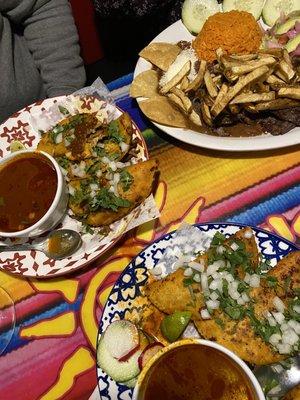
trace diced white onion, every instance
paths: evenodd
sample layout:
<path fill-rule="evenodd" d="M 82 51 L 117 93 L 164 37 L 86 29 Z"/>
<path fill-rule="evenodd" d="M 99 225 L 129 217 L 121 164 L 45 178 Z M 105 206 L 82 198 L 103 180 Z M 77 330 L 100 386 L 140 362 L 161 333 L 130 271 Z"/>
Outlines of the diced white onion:
<path fill-rule="evenodd" d="M 225 277 L 226 281 L 229 283 L 233 282 L 234 281 L 234 277 L 230 274 L 227 274 Z"/>
<path fill-rule="evenodd" d="M 232 247 L 230 248 L 234 251 L 237 251 L 239 248 L 238 244 L 234 242 L 233 242 L 230 247 Z"/>
<path fill-rule="evenodd" d="M 116 173 L 113 178 L 114 183 L 116 183 L 117 184 L 120 180 L 120 174 L 118 173 Z"/>
<path fill-rule="evenodd" d="M 120 147 L 122 152 L 127 152 L 129 148 L 129 145 L 124 142 L 120 142 Z"/>
<path fill-rule="evenodd" d="M 104 156 L 105 157 L 102 157 L 101 161 L 105 164 L 109 164 L 110 163 L 110 159 L 108 157 Z"/>
<path fill-rule="evenodd" d="M 248 239 L 250 239 L 253 235 L 253 234 L 252 230 L 247 229 L 244 234 L 244 237 Z"/>
<path fill-rule="evenodd" d="M 242 293 L 241 296 L 245 303 L 250 301 L 250 299 L 248 295 L 246 294 L 248 293 Z"/>
<path fill-rule="evenodd" d="M 112 186 L 109 187 L 109 192 L 114 193 L 114 187 Z"/>
<path fill-rule="evenodd" d="M 100 169 L 96 171 L 96 175 L 99 179 L 100 176 L 101 178 L 102 172 Z"/>
<path fill-rule="evenodd" d="M 287 324 L 289 323 L 285 323 L 285 322 L 281 324 L 280 327 L 281 331 L 284 332 L 290 329 L 291 327 Z"/>
<path fill-rule="evenodd" d="M 98 184 L 94 183 L 91 183 L 90 186 L 91 190 L 98 190 L 99 188 Z"/>
<path fill-rule="evenodd" d="M 62 142 L 63 141 L 63 137 L 62 133 L 60 133 L 56 136 L 55 141 L 55 143 L 58 144 Z"/>
<path fill-rule="evenodd" d="M 232 299 L 237 300 L 240 296 L 240 295 L 237 290 L 228 290 L 228 293 L 229 295 Z"/>
<path fill-rule="evenodd" d="M 281 340 L 281 335 L 279 334 L 274 334 L 270 336 L 269 341 L 273 346 L 276 346 Z"/>
<path fill-rule="evenodd" d="M 185 269 L 184 272 L 184 276 L 189 277 L 193 275 L 193 270 L 189 267 Z"/>
<path fill-rule="evenodd" d="M 218 300 L 212 301 L 214 300 L 209 300 L 206 302 L 206 306 L 210 309 L 212 310 L 217 309 L 219 308 L 220 302 Z"/>
<path fill-rule="evenodd" d="M 219 266 L 217 265 L 211 264 L 209 265 L 208 266 L 206 272 L 208 276 L 209 276 L 215 273 L 219 268 Z"/>
<path fill-rule="evenodd" d="M 213 290 L 217 290 L 219 287 L 219 281 L 217 280 L 213 280 L 209 286 L 209 289 Z"/>
<path fill-rule="evenodd" d="M 271 327 L 275 327 L 277 324 L 276 320 L 271 316 L 267 317 L 268 322 Z"/>
<path fill-rule="evenodd" d="M 69 193 L 71 196 L 74 196 L 75 192 L 75 188 L 73 186 L 69 185 L 68 187 Z"/>
<path fill-rule="evenodd" d="M 251 275 L 249 285 L 254 288 L 258 288 L 260 285 L 260 276 L 256 274 L 252 274 L 254 275 Z"/>
<path fill-rule="evenodd" d="M 283 344 L 288 344 L 292 346 L 296 344 L 298 342 L 299 338 L 299 336 L 295 333 L 293 329 L 289 329 L 283 333 L 282 340 Z"/>
<path fill-rule="evenodd" d="M 245 303 L 245 302 L 242 297 L 240 297 L 237 299 L 237 303 L 240 305 L 244 305 Z"/>
<path fill-rule="evenodd" d="M 207 319 L 211 319 L 211 317 L 208 310 L 206 309 L 202 309 L 200 312 L 202 319 L 206 320 Z"/>
<path fill-rule="evenodd" d="M 216 292 L 212 292 L 210 295 L 210 299 L 213 301 L 216 301 L 219 297 L 217 293 Z"/>
<path fill-rule="evenodd" d="M 288 344 L 279 344 L 276 346 L 280 354 L 288 354 L 290 353 L 292 349 L 290 345 Z"/>
<path fill-rule="evenodd" d="M 194 261 L 190 261 L 188 265 L 194 270 L 198 272 L 203 273 L 204 271 L 204 265 L 200 263 Z"/>
<path fill-rule="evenodd" d="M 116 165 L 118 169 L 121 169 L 125 167 L 126 165 L 127 164 L 118 161 L 117 163 L 116 161 Z"/>
<path fill-rule="evenodd" d="M 300 306 L 299 305 L 295 305 L 294 304 L 293 309 L 296 313 L 300 314 Z"/>
<path fill-rule="evenodd" d="M 289 320 L 288 323 L 289 326 L 294 329 L 295 332 L 299 335 L 300 335 L 300 323 L 298 321 L 294 320 Z"/>
<path fill-rule="evenodd" d="M 117 167 L 115 162 L 113 161 L 112 160 L 109 164 L 109 168 L 114 172 L 117 170 Z"/>
<path fill-rule="evenodd" d="M 220 245 L 218 246 L 217 246 L 216 250 L 217 254 L 223 254 L 225 250 L 226 250 L 224 246 Z"/>
<path fill-rule="evenodd" d="M 285 318 L 283 314 L 284 313 L 277 312 L 273 312 L 273 316 L 275 319 L 277 323 L 281 325 L 284 322 Z"/>
<path fill-rule="evenodd" d="M 200 283 L 201 279 L 200 274 L 196 273 L 193 277 L 193 278 L 195 282 Z"/>
<path fill-rule="evenodd" d="M 250 283 L 251 276 L 247 271 L 246 275 L 245 273 L 244 282 L 248 284 Z"/>
<path fill-rule="evenodd" d="M 283 313 L 285 309 L 285 306 L 282 300 L 277 296 L 275 296 L 273 300 L 273 303 L 275 307 L 279 312 Z"/>
<path fill-rule="evenodd" d="M 201 284 L 202 290 L 204 293 L 208 291 L 208 281 L 207 276 L 204 272 L 202 275 L 201 273 Z"/>

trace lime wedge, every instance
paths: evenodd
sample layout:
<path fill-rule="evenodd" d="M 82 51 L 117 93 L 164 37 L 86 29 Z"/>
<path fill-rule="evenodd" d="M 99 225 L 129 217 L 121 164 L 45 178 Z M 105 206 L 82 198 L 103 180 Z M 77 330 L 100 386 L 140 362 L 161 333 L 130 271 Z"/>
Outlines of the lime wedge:
<path fill-rule="evenodd" d="M 21 142 L 17 140 L 13 141 L 12 141 L 10 145 L 10 150 L 12 153 L 17 151 L 24 150 L 25 148 L 24 144 Z"/>
<path fill-rule="evenodd" d="M 191 318 L 191 312 L 187 311 L 175 311 L 174 313 L 165 317 L 162 322 L 160 327 L 163 335 L 169 342 L 173 342 L 177 340 L 181 335 L 185 329 L 189 322 Z"/>

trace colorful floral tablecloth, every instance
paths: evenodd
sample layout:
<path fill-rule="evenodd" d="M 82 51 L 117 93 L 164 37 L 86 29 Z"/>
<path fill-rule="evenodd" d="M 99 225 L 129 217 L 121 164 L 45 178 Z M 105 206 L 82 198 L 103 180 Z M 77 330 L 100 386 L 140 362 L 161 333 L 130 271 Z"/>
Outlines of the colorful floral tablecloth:
<path fill-rule="evenodd" d="M 237 222 L 261 227 L 283 236 L 293 242 L 300 244 L 300 146 L 275 151 L 250 153 L 232 153 L 207 150 L 193 147 L 174 140 L 155 128 L 140 112 L 135 101 L 128 96 L 129 85 L 132 79 L 132 73 L 108 85 L 118 106 L 129 113 L 143 132 L 151 155 L 159 159 L 161 175 L 155 198 L 161 212 L 161 217 L 126 234 L 113 249 L 85 269 L 71 275 L 50 280 L 23 279 L 0 271 L 0 283 L 9 293 L 16 303 L 16 329 L 10 344 L 0 358 L 0 400 L 57 400 L 84 400 L 89 398 L 97 383 L 95 361 L 95 351 L 99 319 L 112 285 L 131 259 L 154 239 L 177 228 L 183 220 L 189 223 L 221 221 Z"/>

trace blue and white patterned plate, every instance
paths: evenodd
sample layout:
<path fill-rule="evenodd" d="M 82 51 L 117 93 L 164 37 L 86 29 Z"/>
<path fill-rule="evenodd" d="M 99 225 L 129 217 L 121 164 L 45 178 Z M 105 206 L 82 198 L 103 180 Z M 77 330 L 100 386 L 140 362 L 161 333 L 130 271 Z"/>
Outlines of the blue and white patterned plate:
<path fill-rule="evenodd" d="M 103 312 L 99 327 L 98 340 L 100 339 L 102 333 L 112 321 L 119 319 L 123 319 L 126 311 L 131 310 L 132 302 L 140 293 L 140 289 L 146 284 L 148 277 L 148 271 L 156 266 L 161 260 L 167 248 L 174 246 L 174 239 L 176 236 L 176 231 L 169 233 L 155 241 L 136 256 L 126 268 L 115 284 L 111 292 Z M 299 250 L 296 246 L 290 242 L 280 237 L 263 230 L 252 227 L 259 250 L 264 257 L 270 260 L 272 266 L 276 265 L 278 261 L 292 251 Z M 121 384 L 117 383 L 99 368 L 97 368 L 98 384 L 102 400 L 131 400 L 132 396 L 133 390 Z M 237 224 L 223 224 L 199 224 L 193 225 L 203 233 L 203 236 L 208 236 L 212 238 L 217 231 L 222 233 L 227 237 L 235 233 L 245 225 Z M 203 250 L 205 250 L 205 244 L 205 239 L 203 242 Z"/>

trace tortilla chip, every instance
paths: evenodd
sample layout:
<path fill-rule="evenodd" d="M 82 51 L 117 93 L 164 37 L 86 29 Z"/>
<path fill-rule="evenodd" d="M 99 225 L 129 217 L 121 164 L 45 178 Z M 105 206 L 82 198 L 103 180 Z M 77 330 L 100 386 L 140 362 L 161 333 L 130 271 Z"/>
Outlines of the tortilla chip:
<path fill-rule="evenodd" d="M 140 97 L 145 97 L 149 98 L 154 96 L 158 94 L 158 81 L 159 81 L 157 72 L 151 69 L 143 72 L 136 76 L 131 85 L 130 90 L 130 96 L 135 98 Z"/>
<path fill-rule="evenodd" d="M 183 113 L 164 96 L 156 96 L 149 99 L 140 102 L 139 105 L 144 114 L 150 119 L 158 123 L 174 127 L 184 128 L 188 128 L 189 124 Z"/>
<path fill-rule="evenodd" d="M 139 53 L 140 57 L 144 58 L 162 70 L 167 71 L 169 67 L 173 62 L 181 50 L 176 44 L 167 43 L 159 42 L 150 44 Z"/>

